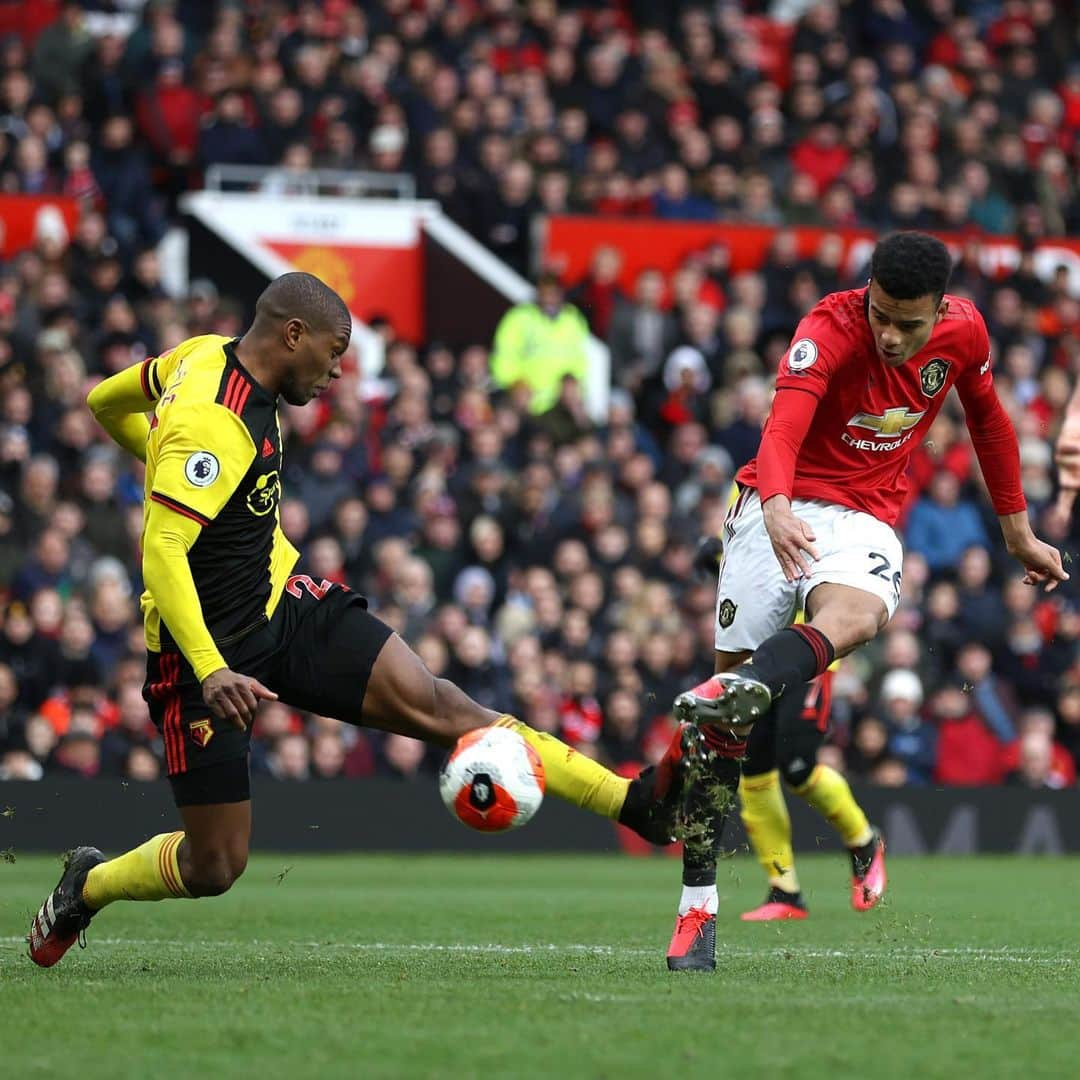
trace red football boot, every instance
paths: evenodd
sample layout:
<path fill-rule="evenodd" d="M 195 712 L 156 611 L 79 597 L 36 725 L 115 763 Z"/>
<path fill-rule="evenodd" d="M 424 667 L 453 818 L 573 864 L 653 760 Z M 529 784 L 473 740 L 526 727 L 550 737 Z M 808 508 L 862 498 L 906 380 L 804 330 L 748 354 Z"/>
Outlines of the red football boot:
<path fill-rule="evenodd" d="M 887 882 L 885 859 L 885 842 L 879 831 L 875 828 L 870 842 L 859 848 L 850 849 L 852 864 L 852 892 L 851 899 L 853 908 L 860 912 L 868 911 L 877 905 L 884 895 Z"/>
<path fill-rule="evenodd" d="M 679 695 L 674 701 L 674 713 L 677 719 L 700 726 L 737 727 L 751 724 L 766 713 L 771 703 L 771 693 L 766 685 L 752 678 L 732 672 L 725 672 L 714 675 L 699 685 Z"/>
<path fill-rule="evenodd" d="M 693 907 L 684 915 L 679 915 L 667 954 L 667 969 L 674 971 L 715 971 L 716 916 L 702 907 Z"/>
<path fill-rule="evenodd" d="M 758 907 L 741 915 L 741 921 L 762 921 L 799 920 L 807 919 L 809 914 L 800 892 L 789 893 L 774 885 L 770 890 L 764 903 Z"/>

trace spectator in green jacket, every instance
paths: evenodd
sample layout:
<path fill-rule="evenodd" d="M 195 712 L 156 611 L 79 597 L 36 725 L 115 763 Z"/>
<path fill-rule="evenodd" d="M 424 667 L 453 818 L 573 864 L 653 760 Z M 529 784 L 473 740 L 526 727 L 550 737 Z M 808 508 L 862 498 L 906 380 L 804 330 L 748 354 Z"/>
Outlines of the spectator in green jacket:
<path fill-rule="evenodd" d="M 524 383 L 531 392 L 530 411 L 535 415 L 545 413 L 557 403 L 564 376 L 571 375 L 581 383 L 586 379 L 588 326 L 582 311 L 565 301 L 563 289 L 557 275 L 546 271 L 538 279 L 536 301 L 515 305 L 503 317 L 496 330 L 491 364 L 493 381 L 502 389 Z"/>

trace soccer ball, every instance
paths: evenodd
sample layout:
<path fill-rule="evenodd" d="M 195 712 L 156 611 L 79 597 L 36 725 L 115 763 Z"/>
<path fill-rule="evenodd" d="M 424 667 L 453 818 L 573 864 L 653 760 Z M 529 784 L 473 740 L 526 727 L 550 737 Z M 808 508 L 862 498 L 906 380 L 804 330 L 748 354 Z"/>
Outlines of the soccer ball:
<path fill-rule="evenodd" d="M 520 734 L 505 728 L 487 727 L 468 732 L 458 740 L 441 771 L 439 779 L 440 794 L 448 810 L 465 825 L 483 832 L 500 832 L 521 826 L 531 819 L 541 804 L 545 788 L 545 776 L 541 758 Z"/>

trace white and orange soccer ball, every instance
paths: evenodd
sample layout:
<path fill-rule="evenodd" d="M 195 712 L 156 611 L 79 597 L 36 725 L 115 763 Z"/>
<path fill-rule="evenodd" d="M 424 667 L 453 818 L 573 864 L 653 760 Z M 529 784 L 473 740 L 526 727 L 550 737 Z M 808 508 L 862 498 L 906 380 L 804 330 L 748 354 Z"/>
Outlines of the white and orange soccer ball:
<path fill-rule="evenodd" d="M 500 832 L 519 827 L 529 821 L 540 807 L 545 789 L 544 769 L 539 754 L 519 734 L 505 728 L 487 727 L 471 731 L 458 740 L 441 771 L 439 779 L 440 794 L 448 810 L 465 825 L 483 832 Z"/>

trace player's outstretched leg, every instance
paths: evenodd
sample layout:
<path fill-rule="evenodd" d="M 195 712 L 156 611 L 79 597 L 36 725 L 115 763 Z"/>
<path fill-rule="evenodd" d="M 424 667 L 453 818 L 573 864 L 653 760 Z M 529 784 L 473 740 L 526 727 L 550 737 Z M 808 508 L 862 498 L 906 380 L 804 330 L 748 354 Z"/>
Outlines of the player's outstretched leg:
<path fill-rule="evenodd" d="M 29 934 L 30 957 L 40 966 L 49 967 L 60 960 L 102 908 L 116 901 L 147 901 L 220 895 L 229 889 L 246 867 L 251 818 L 250 801 L 180 805 L 184 830 L 154 836 L 131 851 L 108 861 L 96 848 L 78 847 L 67 855 L 64 874 L 35 917 Z M 172 782 L 178 802 L 197 789 L 216 792 L 219 799 L 247 793 L 247 758 L 225 762 Z"/>
<path fill-rule="evenodd" d="M 674 714 L 680 721 L 700 726 L 741 725 L 753 723 L 767 712 L 771 702 L 769 687 L 757 679 L 737 671 L 718 673 L 677 697 L 674 703 Z"/>
<path fill-rule="evenodd" d="M 778 698 L 789 688 L 801 702 L 804 685 L 827 669 L 836 656 L 833 645 L 823 633 L 812 626 L 799 625 L 785 628 L 769 638 L 757 648 L 745 662 L 718 673 L 698 686 L 680 695 L 675 702 L 676 715 L 683 720 L 692 720 L 700 725 L 713 724 L 749 724 L 765 714 L 773 700 Z"/>
<path fill-rule="evenodd" d="M 183 831 L 154 836 L 132 851 L 108 861 L 97 848 L 77 847 L 66 856 L 64 874 L 35 917 L 29 934 L 30 958 L 40 966 L 49 967 L 58 962 L 87 927 L 100 908 L 117 899 L 152 900 L 188 895 L 179 876 L 177 850 L 184 837 Z"/>
<path fill-rule="evenodd" d="M 803 625 L 789 626 L 767 638 L 743 662 L 724 670 L 676 699 L 676 712 L 679 718 L 703 725 L 711 723 L 748 724 L 763 715 L 769 704 L 786 692 L 794 692 L 801 699 L 803 686 L 826 671 L 834 660 L 872 639 L 888 620 L 890 610 L 877 594 L 855 587 L 826 582 L 813 587 L 807 599 L 811 621 Z"/>
<path fill-rule="evenodd" d="M 419 658 L 397 635 L 391 635 L 381 648 L 371 670 L 363 700 L 362 723 L 449 747 L 466 732 L 496 723 L 518 732 L 537 752 L 544 765 L 547 792 L 585 809 L 626 825 L 654 844 L 669 843 L 687 795 L 684 779 L 698 751 L 699 739 L 695 729 L 678 733 L 660 763 L 633 780 L 624 779 L 547 733 L 536 731 L 515 718 L 483 708 L 449 680 L 434 677 Z"/>

